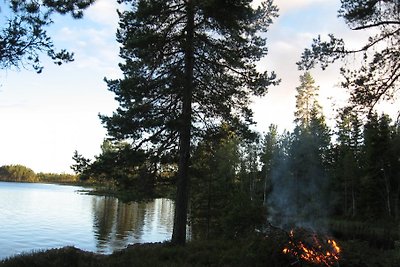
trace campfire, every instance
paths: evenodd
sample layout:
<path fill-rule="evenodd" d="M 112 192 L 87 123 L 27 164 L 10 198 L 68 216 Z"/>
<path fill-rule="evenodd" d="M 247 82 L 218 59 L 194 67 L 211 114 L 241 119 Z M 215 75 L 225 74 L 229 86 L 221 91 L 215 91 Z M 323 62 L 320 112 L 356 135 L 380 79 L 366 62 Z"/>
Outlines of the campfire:
<path fill-rule="evenodd" d="M 336 265 L 338 266 L 339 255 L 340 253 L 340 248 L 334 240 L 327 237 L 323 235 L 319 235 L 315 232 L 307 229 L 301 228 L 297 228 L 292 230 L 288 233 L 289 237 L 289 241 L 287 245 L 282 252 L 285 254 L 289 254 L 293 256 L 296 260 L 292 265 L 299 263 L 300 265 L 302 261 L 304 261 L 318 265 L 330 267 Z"/>

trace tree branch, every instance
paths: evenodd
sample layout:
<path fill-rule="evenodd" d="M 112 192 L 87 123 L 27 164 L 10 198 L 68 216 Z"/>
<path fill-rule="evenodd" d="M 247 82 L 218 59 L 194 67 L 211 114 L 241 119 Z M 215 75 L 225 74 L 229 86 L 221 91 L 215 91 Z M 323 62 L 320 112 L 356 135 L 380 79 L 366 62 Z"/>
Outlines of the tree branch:
<path fill-rule="evenodd" d="M 382 21 L 377 23 L 365 25 L 353 28 L 350 30 L 361 30 L 375 27 L 383 25 L 392 25 L 392 24 L 396 25 L 400 25 L 400 21 Z"/>

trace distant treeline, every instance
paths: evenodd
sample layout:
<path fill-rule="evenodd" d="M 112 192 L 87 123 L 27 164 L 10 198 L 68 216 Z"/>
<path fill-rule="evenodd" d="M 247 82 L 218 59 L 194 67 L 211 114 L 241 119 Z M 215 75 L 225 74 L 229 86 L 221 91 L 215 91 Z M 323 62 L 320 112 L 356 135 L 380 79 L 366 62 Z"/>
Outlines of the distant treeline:
<path fill-rule="evenodd" d="M 76 175 L 67 174 L 43 173 L 41 172 L 36 174 L 33 170 L 25 166 L 21 165 L 5 165 L 0 167 L 0 181 L 26 182 L 40 182 L 63 183 L 73 183 L 79 181 Z"/>

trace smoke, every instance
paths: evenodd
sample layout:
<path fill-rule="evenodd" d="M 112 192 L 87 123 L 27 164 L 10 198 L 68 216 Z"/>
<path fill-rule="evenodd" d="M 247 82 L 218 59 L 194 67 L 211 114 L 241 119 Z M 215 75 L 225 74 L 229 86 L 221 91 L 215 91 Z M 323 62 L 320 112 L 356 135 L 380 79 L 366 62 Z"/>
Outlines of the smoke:
<path fill-rule="evenodd" d="M 269 176 L 270 190 L 267 201 L 267 216 L 270 224 L 288 230 L 297 227 L 311 228 L 317 231 L 326 231 L 327 217 L 329 213 L 329 197 L 328 192 L 329 180 L 317 153 L 313 153 L 312 146 L 303 139 L 299 145 L 293 144 L 286 155 L 279 154 L 274 157 L 271 171 Z"/>

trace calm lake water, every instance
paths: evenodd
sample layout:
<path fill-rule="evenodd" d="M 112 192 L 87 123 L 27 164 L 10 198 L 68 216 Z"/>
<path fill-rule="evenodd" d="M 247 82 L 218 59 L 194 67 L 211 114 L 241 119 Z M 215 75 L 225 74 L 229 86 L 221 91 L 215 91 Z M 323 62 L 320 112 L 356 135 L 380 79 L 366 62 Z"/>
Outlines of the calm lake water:
<path fill-rule="evenodd" d="M 116 250 L 123 249 L 129 244 L 136 243 L 165 241 L 170 238 L 172 233 L 174 204 L 170 199 L 156 199 L 150 202 L 142 203 L 124 203 L 112 197 L 92 196 L 79 193 L 83 188 L 74 186 L 66 186 L 46 184 L 33 184 L 0 182 L 0 259 L 24 252 L 67 246 L 74 246 L 81 249 L 101 253 L 111 253 Z"/>

